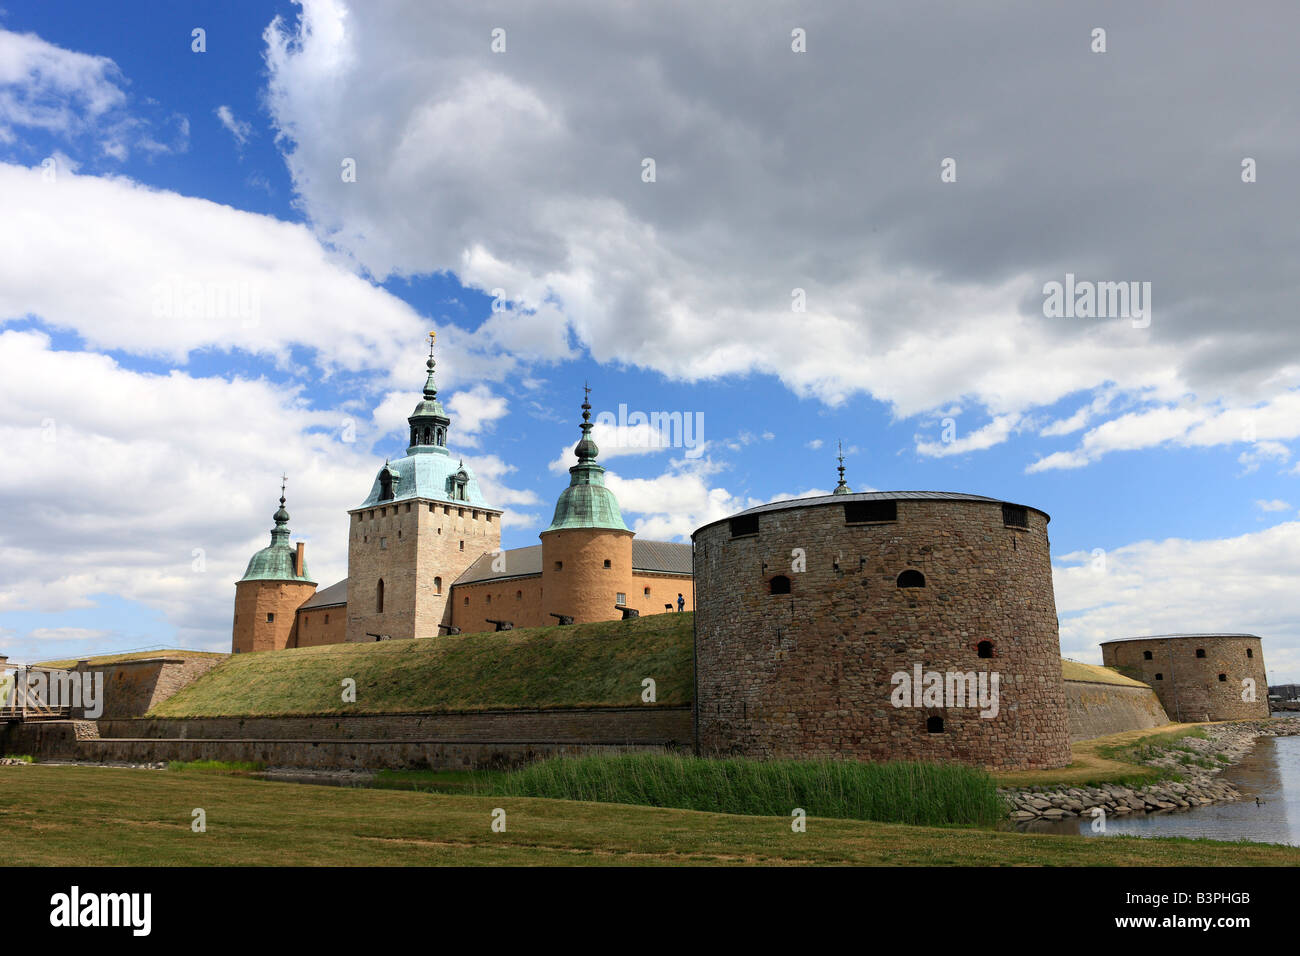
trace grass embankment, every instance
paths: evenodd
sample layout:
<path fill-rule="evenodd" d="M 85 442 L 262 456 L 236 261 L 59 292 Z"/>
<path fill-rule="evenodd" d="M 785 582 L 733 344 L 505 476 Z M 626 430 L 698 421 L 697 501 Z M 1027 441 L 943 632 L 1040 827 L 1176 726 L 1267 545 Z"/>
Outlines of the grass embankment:
<path fill-rule="evenodd" d="M 1097 838 L 912 826 L 809 817 L 805 834 L 792 832 L 790 815 L 762 817 L 515 797 L 449 796 L 278 783 L 233 776 L 88 767 L 38 765 L 0 768 L 0 819 L 4 826 L 6 861 L 11 865 L 79 866 L 332 865 L 684 865 L 755 864 L 800 865 L 1074 865 L 1151 866 L 1300 865 L 1300 848 L 1109 836 Z M 506 810 L 506 832 L 491 831 L 492 810 Z M 207 832 L 191 831 L 194 808 L 205 810 Z"/>
<path fill-rule="evenodd" d="M 1150 686 L 1125 675 L 1113 668 L 1087 664 L 1063 658 L 1062 663 L 1063 679 L 1067 681 L 1077 681 L 1110 684 L 1122 686 L 1147 687 Z"/>
<path fill-rule="evenodd" d="M 993 774 L 997 785 L 1005 787 L 1058 786 L 1080 786 L 1110 783 L 1125 786 L 1140 786 L 1174 776 L 1170 771 L 1138 764 L 1137 760 L 1150 753 L 1153 745 L 1168 747 L 1171 743 L 1191 735 L 1203 736 L 1204 723 L 1167 725 L 1154 735 L 1149 729 L 1129 731 L 1078 742 L 1072 745 L 1072 761 L 1067 767 L 1059 769 L 1004 772 Z"/>
<path fill-rule="evenodd" d="M 90 665 L 97 666 L 134 660 L 142 660 L 158 658 L 225 658 L 231 656 L 225 653 L 199 651 L 183 649 L 164 649 L 166 650 L 145 651 L 94 656 L 87 658 L 74 658 L 39 662 L 43 666 L 58 668 L 72 668 L 81 660 L 87 660 Z"/>
<path fill-rule="evenodd" d="M 994 825 L 1007 813 L 987 772 L 961 765 L 912 762 L 861 763 L 853 761 L 762 761 L 742 759 L 714 759 L 672 755 L 635 754 L 609 757 L 553 758 L 486 780 L 492 794 L 674 808 L 747 815 L 789 815 L 797 807 L 814 816 L 926 825 Z"/>
<path fill-rule="evenodd" d="M 642 679 L 654 678 L 658 705 L 689 704 L 693 690 L 692 613 L 668 613 L 626 621 L 519 629 L 506 632 L 327 646 L 232 656 L 150 712 L 150 716 L 167 717 L 389 713 L 423 713 L 443 711 L 600 706 L 641 706 Z M 342 680 L 356 680 L 356 703 L 342 703 Z"/>

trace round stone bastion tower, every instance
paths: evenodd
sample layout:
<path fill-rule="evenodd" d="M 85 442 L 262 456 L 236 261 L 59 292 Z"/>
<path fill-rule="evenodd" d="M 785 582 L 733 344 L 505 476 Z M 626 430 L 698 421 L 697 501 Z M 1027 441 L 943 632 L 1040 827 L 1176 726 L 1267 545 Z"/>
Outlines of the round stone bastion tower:
<path fill-rule="evenodd" d="M 1118 639 L 1101 643 L 1104 664 L 1151 685 L 1168 715 L 1175 722 L 1213 721 L 1266 718 L 1270 715 L 1267 680 L 1260 637 L 1250 634 L 1205 633 L 1158 635 Z"/>
<path fill-rule="evenodd" d="M 996 769 L 1058 768 L 1070 763 L 1069 737 L 1047 530 L 1048 515 L 1039 510 L 975 495 L 935 492 L 850 492 L 842 480 L 833 495 L 774 502 L 703 526 L 693 534 L 696 599 L 696 735 L 699 752 L 769 758 L 956 761 Z"/>

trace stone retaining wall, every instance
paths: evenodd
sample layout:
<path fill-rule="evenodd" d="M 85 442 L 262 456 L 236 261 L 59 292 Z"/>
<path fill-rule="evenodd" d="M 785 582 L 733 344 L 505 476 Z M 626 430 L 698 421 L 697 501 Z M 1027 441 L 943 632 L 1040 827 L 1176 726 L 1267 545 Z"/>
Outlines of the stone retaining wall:
<path fill-rule="evenodd" d="M 393 714 L 288 717 L 152 718 L 99 720 L 99 735 L 105 738 L 242 739 L 297 740 L 353 739 L 380 740 L 533 741 L 541 743 L 626 743 L 667 745 L 674 744 L 689 745 L 692 739 L 691 707 L 647 705 L 628 708 L 581 708 L 557 710 L 504 710 L 434 714 Z"/>
<path fill-rule="evenodd" d="M 1126 731 L 1152 728 L 1162 726 L 1170 722 L 1154 691 L 1145 687 L 1066 680 L 1064 684 L 1066 696 L 1071 743 Z"/>

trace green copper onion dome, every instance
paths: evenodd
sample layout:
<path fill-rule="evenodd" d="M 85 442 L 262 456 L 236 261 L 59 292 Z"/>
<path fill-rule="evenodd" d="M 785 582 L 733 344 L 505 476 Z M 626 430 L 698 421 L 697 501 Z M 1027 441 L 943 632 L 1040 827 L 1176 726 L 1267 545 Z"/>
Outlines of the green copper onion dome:
<path fill-rule="evenodd" d="M 579 462 L 569 469 L 572 481 L 559 497 L 551 524 L 543 533 L 566 529 L 602 529 L 628 531 L 615 496 L 604 484 L 604 468 L 595 462 L 599 450 L 590 433 L 593 427 L 590 421 L 589 389 L 585 389 L 589 395 L 584 399 L 581 429 L 582 437 L 574 450 Z"/>
<path fill-rule="evenodd" d="M 314 584 L 306 575 L 305 560 L 302 575 L 295 574 L 294 569 L 296 549 L 290 543 L 289 515 L 285 507 L 284 491 L 283 486 L 279 509 L 274 514 L 275 527 L 271 530 L 271 545 L 253 554 L 241 581 L 258 580 L 284 581 Z"/>

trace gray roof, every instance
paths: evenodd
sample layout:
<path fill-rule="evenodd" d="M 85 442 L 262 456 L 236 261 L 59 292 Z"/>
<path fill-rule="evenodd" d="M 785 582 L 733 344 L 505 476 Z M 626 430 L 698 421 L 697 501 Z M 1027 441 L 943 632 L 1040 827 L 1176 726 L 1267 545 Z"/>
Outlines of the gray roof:
<path fill-rule="evenodd" d="M 453 582 L 453 586 L 493 580 L 501 580 L 542 574 L 542 544 L 504 551 L 504 568 L 495 572 L 492 567 L 495 557 L 490 553 L 482 555 L 460 576 Z M 687 575 L 692 573 L 692 546 L 688 544 L 634 539 L 632 543 L 633 571 Z"/>
<path fill-rule="evenodd" d="M 1100 642 L 1101 645 L 1134 641 L 1162 640 L 1167 639 L 1212 638 L 1228 637 L 1233 638 L 1252 638 L 1257 640 L 1261 639 L 1258 635 L 1243 633 L 1208 632 L 1204 633 L 1176 633 L 1118 638 Z"/>
<path fill-rule="evenodd" d="M 692 537 L 705 528 L 737 517 L 774 512 L 796 508 L 835 505 L 858 501 L 919 500 L 944 500 L 980 502 L 998 504 L 1017 504 L 1000 499 L 965 493 L 926 491 L 877 491 L 845 494 L 835 494 L 779 500 L 751 508 L 701 526 L 693 532 Z M 1036 511 L 1050 519 L 1046 512 L 1032 506 L 1016 505 Z"/>
<path fill-rule="evenodd" d="M 299 610 L 330 606 L 345 605 L 347 600 L 347 578 L 326 588 L 317 591 L 310 599 L 300 606 Z"/>

